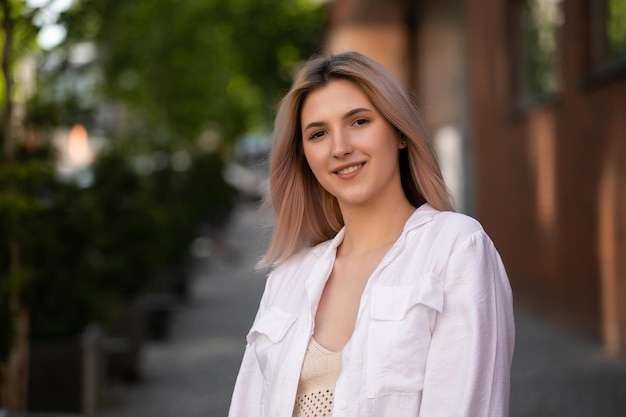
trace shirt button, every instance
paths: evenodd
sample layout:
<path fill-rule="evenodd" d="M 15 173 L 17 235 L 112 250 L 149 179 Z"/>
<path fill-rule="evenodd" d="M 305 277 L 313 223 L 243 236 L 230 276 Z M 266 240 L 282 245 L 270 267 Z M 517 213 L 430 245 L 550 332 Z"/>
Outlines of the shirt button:
<path fill-rule="evenodd" d="M 342 400 L 337 403 L 337 405 L 340 410 L 344 410 L 346 407 L 346 402 Z"/>

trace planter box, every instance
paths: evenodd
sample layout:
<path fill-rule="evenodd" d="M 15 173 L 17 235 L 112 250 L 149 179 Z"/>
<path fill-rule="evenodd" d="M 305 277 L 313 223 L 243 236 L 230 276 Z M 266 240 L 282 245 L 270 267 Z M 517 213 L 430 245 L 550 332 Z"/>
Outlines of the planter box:
<path fill-rule="evenodd" d="M 142 296 L 140 300 L 140 305 L 143 312 L 144 322 L 144 330 L 147 338 L 151 340 L 160 341 L 164 340 L 168 337 L 171 321 L 172 314 L 176 305 L 176 296 L 170 293 L 153 293 Z"/>
<path fill-rule="evenodd" d="M 82 388 L 83 384 L 82 365 L 82 346 L 78 339 L 57 341 L 39 342 L 31 343 L 28 388 L 28 410 L 42 412 L 59 412 L 82 413 Z"/>
<path fill-rule="evenodd" d="M 111 336 L 105 341 L 105 349 L 107 353 L 107 374 L 109 379 L 120 381 L 126 383 L 133 383 L 138 382 L 141 378 L 140 365 L 142 348 L 144 343 L 145 335 L 144 313 L 140 301 L 130 302 L 119 309 L 113 322 L 106 332 Z"/>
<path fill-rule="evenodd" d="M 28 399 L 27 403 L 28 415 L 61 413 L 65 414 L 74 413 L 87 417 L 94 417 L 105 385 L 105 367 L 106 353 L 104 349 L 106 339 L 97 326 L 90 326 L 82 337 L 69 338 L 65 340 L 60 340 L 31 343 L 29 361 Z"/>

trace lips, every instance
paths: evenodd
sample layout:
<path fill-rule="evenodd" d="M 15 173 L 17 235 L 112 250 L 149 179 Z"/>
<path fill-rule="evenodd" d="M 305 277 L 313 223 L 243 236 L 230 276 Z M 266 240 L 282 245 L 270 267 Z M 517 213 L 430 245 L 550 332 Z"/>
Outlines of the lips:
<path fill-rule="evenodd" d="M 356 171 L 361 168 L 364 164 L 365 163 L 358 163 L 360 164 L 352 165 L 334 171 L 336 174 L 343 175 L 349 174 Z"/>

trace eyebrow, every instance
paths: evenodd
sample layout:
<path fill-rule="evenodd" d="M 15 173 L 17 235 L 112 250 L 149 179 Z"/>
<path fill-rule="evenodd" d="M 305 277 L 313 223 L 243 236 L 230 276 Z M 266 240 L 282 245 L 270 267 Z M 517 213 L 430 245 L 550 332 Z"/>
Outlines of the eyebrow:
<path fill-rule="evenodd" d="M 372 112 L 372 110 L 367 108 L 355 108 L 346 113 L 343 117 L 344 120 L 350 118 L 356 114 L 363 112 Z M 327 123 L 318 121 L 316 122 L 312 122 L 306 125 L 306 126 L 303 130 L 305 131 L 311 128 L 324 126 Z"/>

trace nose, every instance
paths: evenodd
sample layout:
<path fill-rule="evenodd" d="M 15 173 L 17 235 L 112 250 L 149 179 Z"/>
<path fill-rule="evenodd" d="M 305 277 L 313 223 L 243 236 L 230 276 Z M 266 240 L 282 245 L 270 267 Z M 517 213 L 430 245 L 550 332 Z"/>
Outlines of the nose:
<path fill-rule="evenodd" d="M 331 158 L 340 158 L 345 157 L 349 155 L 353 152 L 353 148 L 349 139 L 348 135 L 344 134 L 340 132 L 336 132 L 333 136 L 331 143 L 331 147 L 330 154 Z"/>

